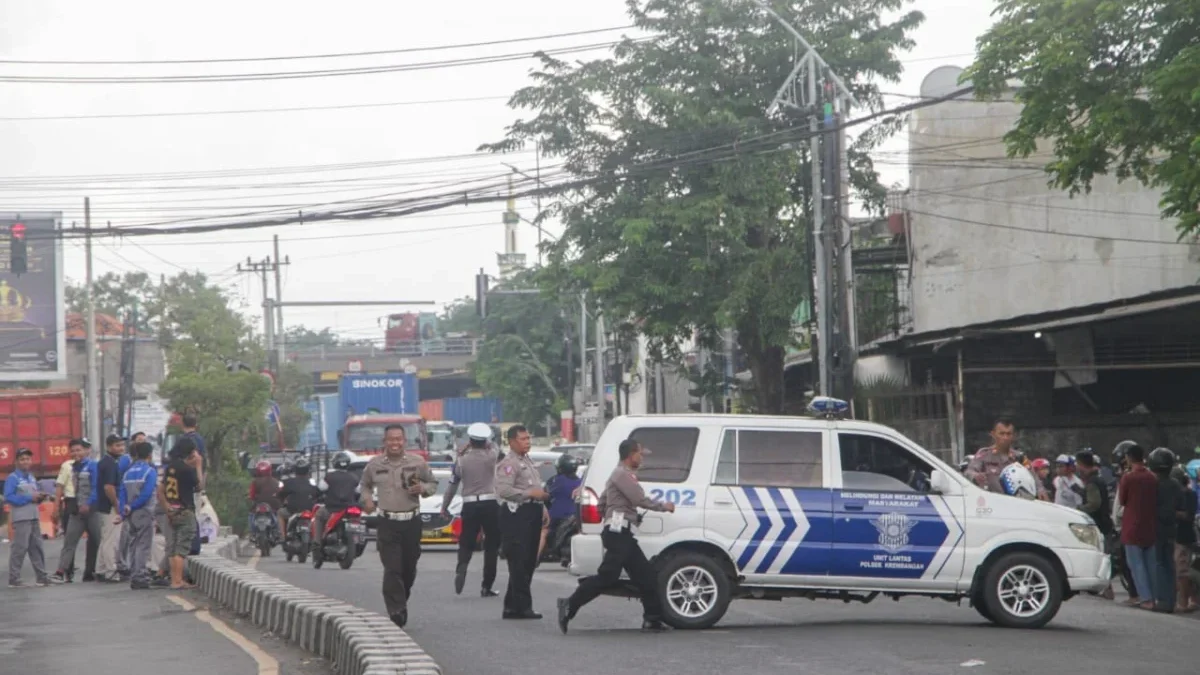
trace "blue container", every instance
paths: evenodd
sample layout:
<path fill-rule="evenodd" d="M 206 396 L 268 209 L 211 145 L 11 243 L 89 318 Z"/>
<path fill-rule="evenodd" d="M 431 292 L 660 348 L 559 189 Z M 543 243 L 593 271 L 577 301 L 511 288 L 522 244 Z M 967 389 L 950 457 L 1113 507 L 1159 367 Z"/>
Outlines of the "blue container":
<path fill-rule="evenodd" d="M 322 439 L 323 434 L 322 431 L 320 409 L 320 402 L 315 399 L 311 399 L 302 403 L 302 408 L 308 415 L 308 421 L 305 426 L 299 437 L 298 449 L 320 444 L 324 442 Z"/>
<path fill-rule="evenodd" d="M 341 421 L 348 415 L 368 414 L 373 411 L 383 414 L 418 414 L 419 406 L 418 381 L 415 375 L 399 373 L 384 374 L 342 375 L 339 386 Z"/>
<path fill-rule="evenodd" d="M 325 444 L 331 451 L 340 449 L 337 432 L 341 429 L 345 417 L 340 413 L 339 394 L 324 394 L 317 396 L 320 410 L 320 420 L 321 438 L 320 442 Z"/>
<path fill-rule="evenodd" d="M 445 398 L 443 402 L 443 419 L 452 421 L 456 424 L 469 424 L 477 422 L 491 423 L 504 421 L 502 405 L 499 399 L 493 398 Z"/>

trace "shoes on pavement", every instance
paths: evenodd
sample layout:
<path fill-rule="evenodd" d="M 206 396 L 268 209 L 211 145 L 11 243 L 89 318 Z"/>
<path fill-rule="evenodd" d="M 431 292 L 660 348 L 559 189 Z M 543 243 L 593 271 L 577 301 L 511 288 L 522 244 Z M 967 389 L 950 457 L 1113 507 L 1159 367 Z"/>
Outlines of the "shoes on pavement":
<path fill-rule="evenodd" d="M 66 574 L 62 571 L 56 571 L 52 576 L 53 579 L 55 579 L 60 583 L 70 583 L 72 580 L 70 576 Z"/>
<path fill-rule="evenodd" d="M 170 581 L 169 577 L 157 577 L 150 582 L 150 585 L 155 588 L 168 588 L 170 585 Z"/>
<path fill-rule="evenodd" d="M 557 614 L 558 626 L 563 634 L 567 634 L 569 622 L 573 617 L 571 615 L 569 599 L 560 597 L 557 601 Z"/>
<path fill-rule="evenodd" d="M 406 609 L 390 615 L 390 619 L 400 628 L 404 628 L 408 619 L 408 614 Z"/>
<path fill-rule="evenodd" d="M 496 597 L 500 594 L 490 588 L 482 588 L 480 595 L 484 598 Z"/>
<path fill-rule="evenodd" d="M 456 571 L 454 583 L 455 593 L 461 596 L 466 580 L 466 570 Z"/>
<path fill-rule="evenodd" d="M 113 574 L 115 575 L 103 576 L 97 576 L 96 581 L 103 583 L 120 583 L 122 580 L 119 575 Z"/>
<path fill-rule="evenodd" d="M 55 578 L 51 576 L 46 577 L 36 581 L 35 585 L 39 587 L 43 587 L 65 583 L 63 581 Z"/>
<path fill-rule="evenodd" d="M 8 587 L 17 589 L 24 588 L 29 588 L 24 582 L 18 580 L 14 582 L 12 581 L 9 582 Z"/>
<path fill-rule="evenodd" d="M 97 580 L 94 574 L 87 574 L 85 573 L 82 578 L 82 582 L 93 582 Z"/>
<path fill-rule="evenodd" d="M 507 611 L 503 612 L 502 617 L 503 619 L 524 620 L 539 620 L 543 618 L 543 615 L 532 610 L 526 610 L 517 612 Z"/>
<path fill-rule="evenodd" d="M 670 629 L 660 621 L 656 620 L 651 621 L 644 621 L 642 627 L 642 631 L 649 632 L 664 632 Z"/>
<path fill-rule="evenodd" d="M 149 582 L 143 581 L 131 581 L 130 586 L 131 590 L 150 590 L 151 586 Z"/>

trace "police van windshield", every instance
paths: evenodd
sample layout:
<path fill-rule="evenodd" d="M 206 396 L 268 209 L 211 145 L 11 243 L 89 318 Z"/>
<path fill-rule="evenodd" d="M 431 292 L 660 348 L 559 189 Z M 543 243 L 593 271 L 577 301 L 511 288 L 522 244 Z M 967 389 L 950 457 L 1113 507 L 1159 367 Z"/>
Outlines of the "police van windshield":
<path fill-rule="evenodd" d="M 384 431 L 386 427 L 397 423 L 377 423 L 355 424 L 349 426 L 346 431 L 347 436 L 345 449 L 352 450 L 371 450 L 383 448 Z M 415 423 L 404 423 L 399 425 L 404 428 L 407 442 L 406 449 L 419 449 L 420 427 Z"/>

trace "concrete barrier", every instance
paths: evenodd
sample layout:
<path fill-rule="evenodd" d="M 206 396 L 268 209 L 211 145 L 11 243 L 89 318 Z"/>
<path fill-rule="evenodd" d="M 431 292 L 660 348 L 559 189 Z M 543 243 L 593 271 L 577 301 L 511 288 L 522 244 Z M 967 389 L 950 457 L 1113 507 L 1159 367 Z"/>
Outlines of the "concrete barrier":
<path fill-rule="evenodd" d="M 222 536 L 202 547 L 201 553 L 188 559 L 189 573 L 202 592 L 239 615 L 310 652 L 331 661 L 337 675 L 441 675 L 441 669 L 407 634 L 385 617 L 319 594 L 292 586 L 239 562 L 241 540 L 222 532 Z"/>

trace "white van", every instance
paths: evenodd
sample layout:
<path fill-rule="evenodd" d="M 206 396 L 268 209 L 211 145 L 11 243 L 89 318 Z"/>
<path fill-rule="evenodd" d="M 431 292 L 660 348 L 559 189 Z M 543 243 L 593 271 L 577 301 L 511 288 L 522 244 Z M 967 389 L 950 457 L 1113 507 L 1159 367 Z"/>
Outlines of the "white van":
<path fill-rule="evenodd" d="M 610 423 L 595 448 L 580 497 L 583 533 L 573 539 L 571 574 L 595 575 L 602 558 L 598 498 L 618 460 L 618 443 L 631 436 L 651 451 L 637 475 L 649 496 L 676 503 L 675 514 L 647 512 L 635 532 L 641 546 L 657 567 L 666 623 L 677 628 L 708 628 L 718 623 L 732 599 L 823 598 L 869 602 L 879 596 L 923 595 L 950 599 L 966 598 L 988 620 L 1007 627 L 1042 627 L 1056 615 L 1062 602 L 1080 592 L 1099 592 L 1107 585 L 1112 569 L 1100 533 L 1088 515 L 1065 507 L 982 491 L 951 467 L 892 429 L 867 422 L 821 418 L 717 415 L 621 416 Z M 637 597 L 632 588 L 612 588 L 612 595 Z"/>

